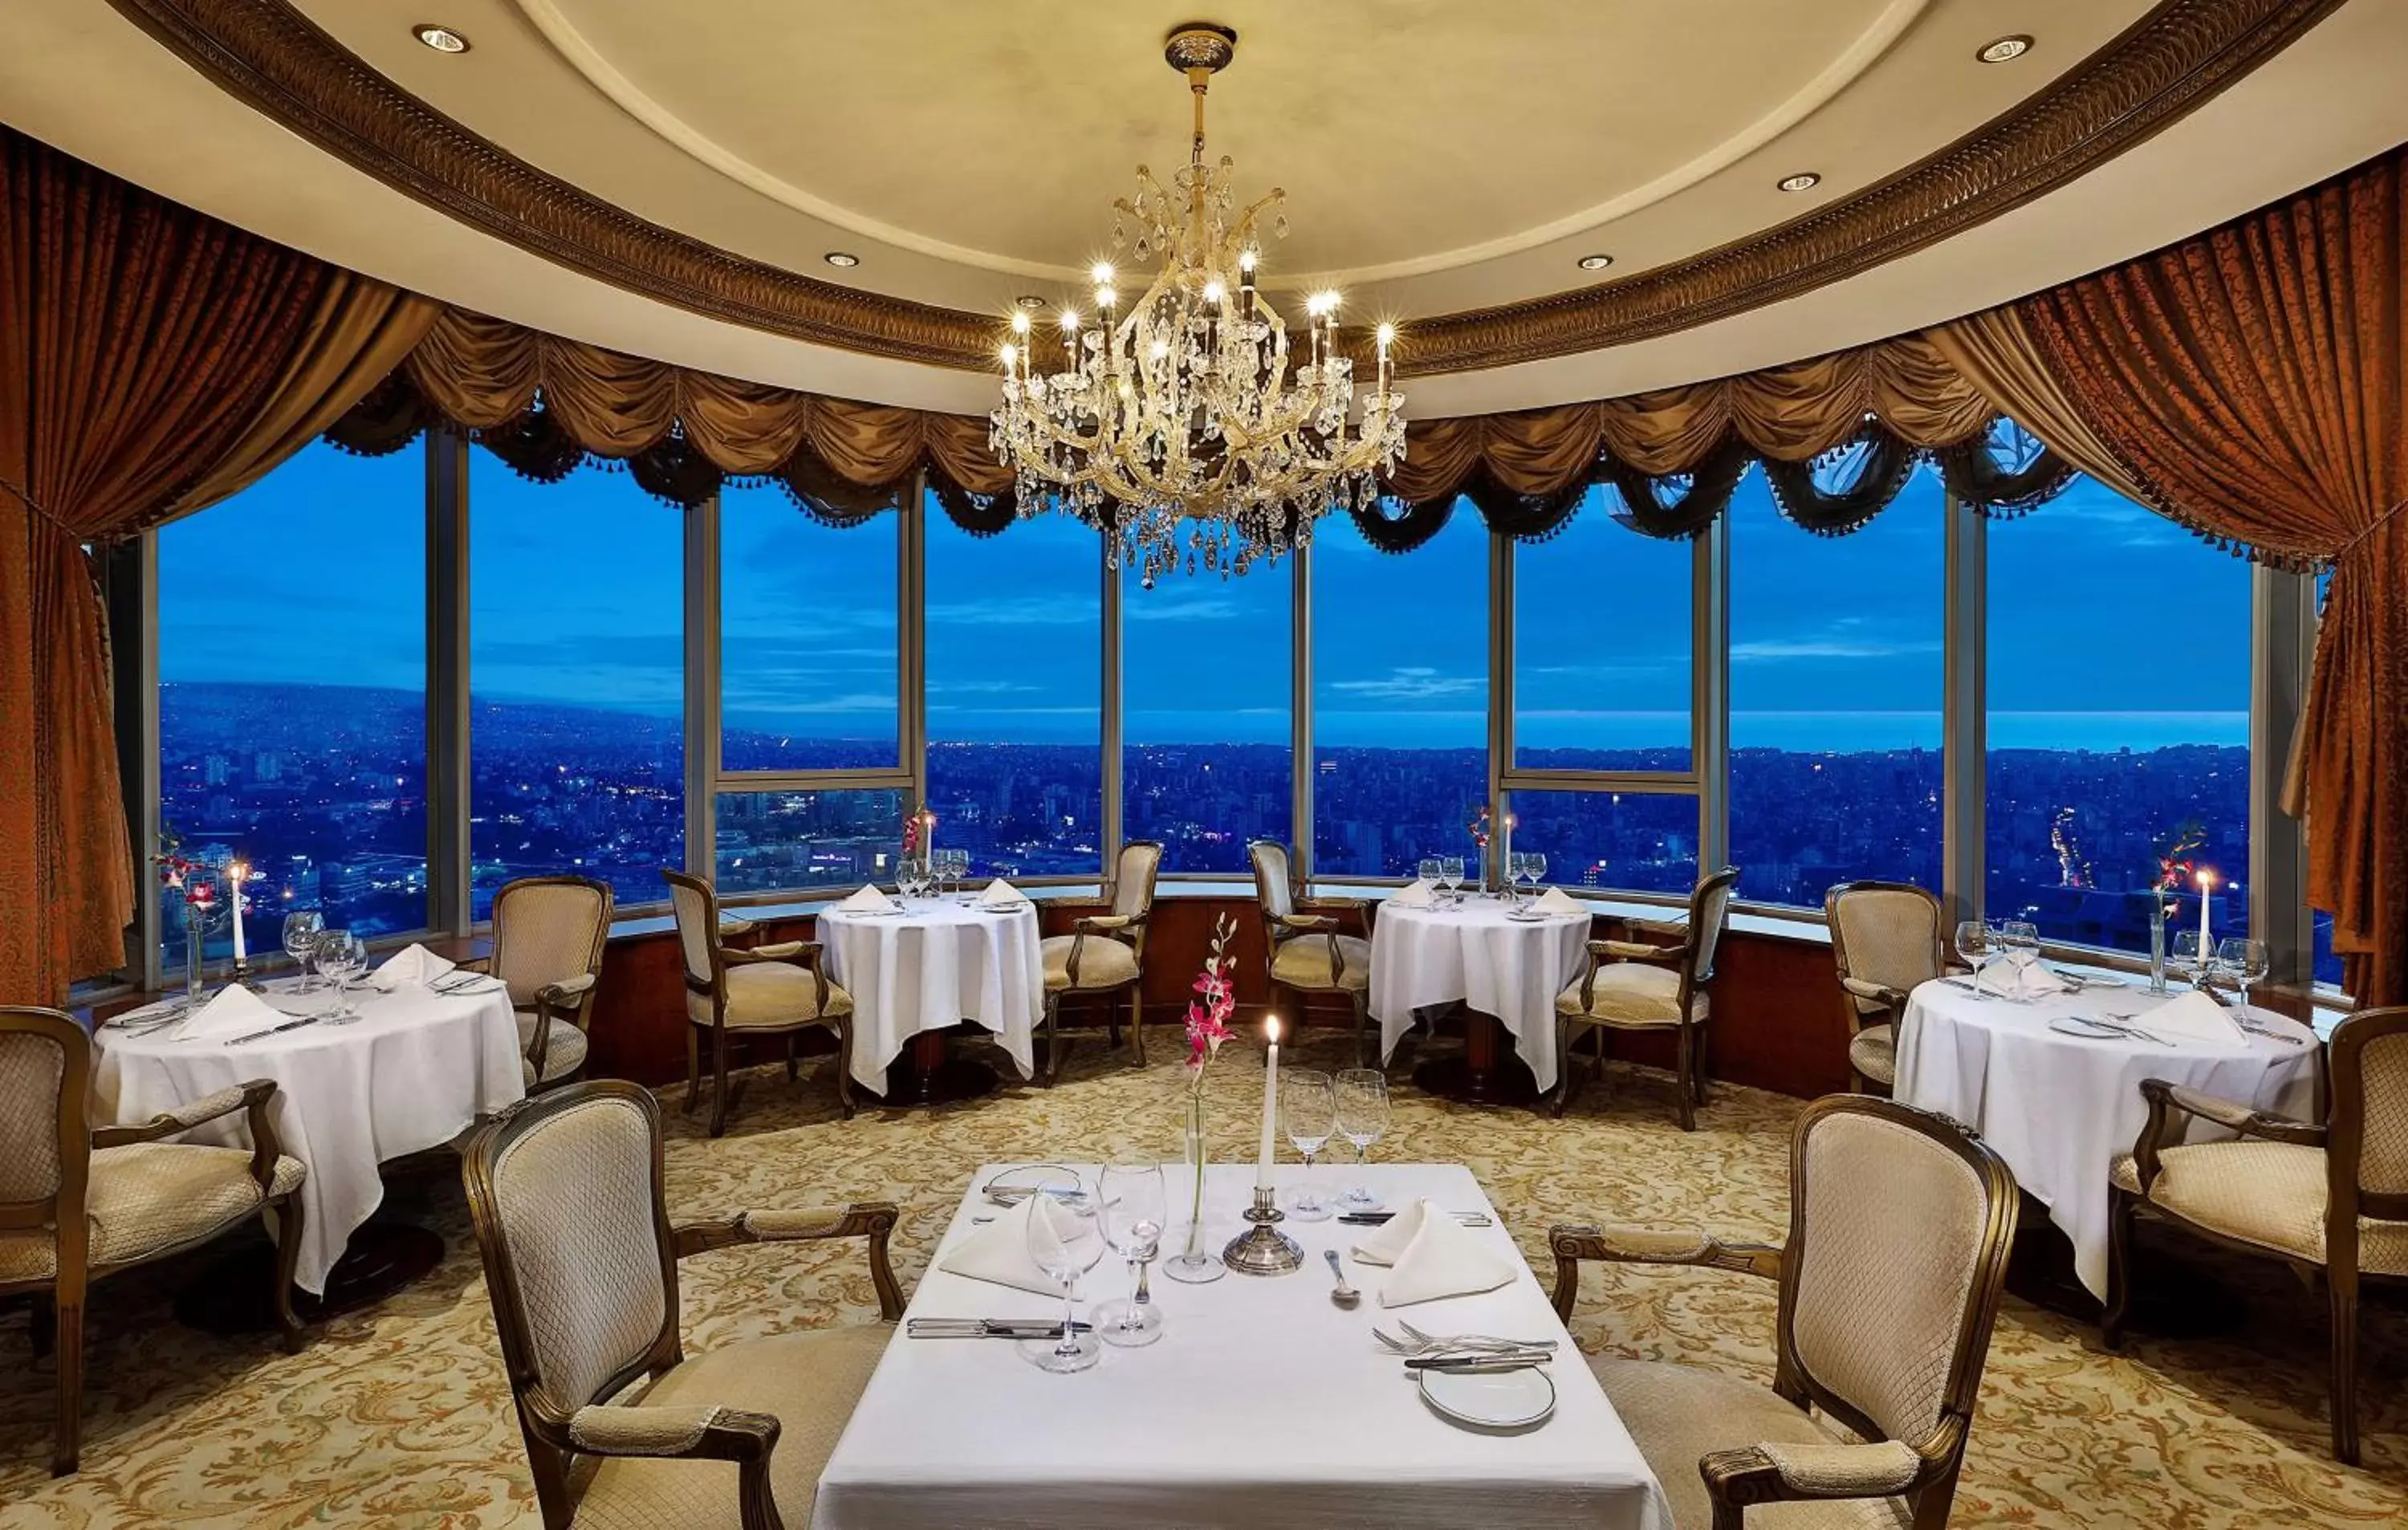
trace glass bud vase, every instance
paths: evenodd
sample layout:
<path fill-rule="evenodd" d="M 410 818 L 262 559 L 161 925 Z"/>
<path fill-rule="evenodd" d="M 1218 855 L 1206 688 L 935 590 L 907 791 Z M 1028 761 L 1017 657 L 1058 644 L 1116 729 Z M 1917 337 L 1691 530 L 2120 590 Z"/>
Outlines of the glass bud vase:
<path fill-rule="evenodd" d="M 1165 1277 L 1186 1283 L 1204 1283 L 1219 1279 L 1226 1271 L 1221 1258 L 1207 1249 L 1203 1217 L 1203 1203 L 1208 1154 L 1203 1099 L 1199 1091 L 1188 1090 L 1183 1132 L 1183 1151 L 1191 1179 L 1188 1226 L 1182 1251 L 1163 1263 Z"/>
<path fill-rule="evenodd" d="M 2167 901 L 2161 894 L 2153 893 L 2151 899 L 2150 961 L 2148 992 L 2153 994 L 2164 994 L 2170 992 L 2167 979 L 2168 938 L 2167 926 Z"/>

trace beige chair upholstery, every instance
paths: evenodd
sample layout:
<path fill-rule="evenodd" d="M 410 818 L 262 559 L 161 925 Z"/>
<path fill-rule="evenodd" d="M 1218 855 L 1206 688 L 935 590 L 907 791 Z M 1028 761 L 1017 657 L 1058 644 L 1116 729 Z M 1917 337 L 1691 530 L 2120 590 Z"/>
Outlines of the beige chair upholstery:
<path fill-rule="evenodd" d="M 1106 1025 L 1111 1045 L 1119 1045 L 1119 1005 L 1125 996 L 1134 1062 L 1145 1065 L 1142 986 L 1145 950 L 1164 848 L 1153 840 L 1129 840 L 1123 845 L 1099 901 L 1057 903 L 1054 908 L 1073 915 L 1072 934 L 1049 937 L 1040 942 L 1044 986 L 1042 1021 L 1047 1043 L 1043 1078 L 1048 1088 L 1056 1081 L 1065 1049 L 1060 1037 L 1060 1008 L 1065 997 L 1101 998 L 1106 1006 Z"/>
<path fill-rule="evenodd" d="M 1292 1009 L 1300 1022 L 1308 995 L 1342 995 L 1351 1010 L 1358 1064 L 1369 1067 L 1376 1060 L 1368 1027 L 1368 1002 L 1372 950 L 1369 937 L 1373 910 L 1367 899 L 1306 896 L 1296 876 L 1288 847 L 1276 839 L 1250 841 L 1248 851 L 1266 934 L 1268 977 L 1275 1005 L 1279 989 L 1288 989 L 1296 998 Z M 1359 935 L 1344 933 L 1343 926 L 1352 922 L 1363 932 Z"/>
<path fill-rule="evenodd" d="M 1669 1495 L 1678 1530 L 1711 1530 L 1744 1522 L 1768 1525 L 1940 1530 L 1947 1523 L 2017 1217 L 2018 1192 L 2003 1161 L 1953 1121 L 1889 1101 L 1852 1094 L 1820 1099 L 1800 1114 L 1792 1138 L 1790 1233 L 1784 1247 L 1726 1243 L 1713 1237 L 1559 1224 L 1549 1237 L 1557 1262 L 1556 1309 L 1569 1323 L 1576 1310 L 1581 1261 L 1707 1266 L 1766 1277 L 1781 1286 L 1771 1387 L 1684 1366 L 1598 1356 L 1590 1365 Z"/>
<path fill-rule="evenodd" d="M 1584 1031 L 1595 1038 L 1588 1072 L 1602 1073 L 1607 1030 L 1669 1030 L 1676 1034 L 1676 1108 L 1683 1131 L 1695 1130 L 1695 1108 L 1706 1101 L 1702 1049 L 1718 952 L 1740 870 L 1727 866 L 1701 879 L 1692 891 L 1686 921 L 1677 924 L 1641 920 L 1627 921 L 1631 933 L 1647 938 L 1589 940 L 1584 971 L 1556 997 L 1560 1064 L 1553 1113 L 1561 1118 L 1581 1083 L 1576 1045 Z"/>
<path fill-rule="evenodd" d="M 2287 1120 L 2152 1078 L 2140 1085 L 2150 1110 L 2133 1151 L 2112 1165 L 2109 1290 L 2101 1334 L 2108 1348 L 2119 1350 L 2133 1294 L 2131 1265 L 2132 1225 L 2141 1210 L 2199 1237 L 2322 1272 L 2329 1308 L 2331 1441 L 2336 1459 L 2354 1466 L 2360 1459 L 2356 1404 L 2359 1289 L 2364 1279 L 2408 1280 L 2408 1006 L 2358 1011 L 2334 1029 L 2328 1061 L 2332 1107 L 2327 1125 Z M 2237 1136 L 2234 1139 L 2185 1143 L 2192 1118 Z"/>
<path fill-rule="evenodd" d="M 691 1114 L 699 1098 L 704 1047 L 710 1047 L 713 1081 L 710 1136 L 724 1133 L 729 1097 L 729 1057 L 734 1039 L 783 1038 L 789 1081 L 799 1077 L 799 1034 L 814 1027 L 832 1031 L 838 1038 L 834 1070 L 841 1113 L 850 1120 L 854 1110 L 849 1069 L 853 1001 L 844 989 L 827 979 L 819 943 L 796 941 L 740 948 L 726 943 L 732 925 L 722 919 L 714 889 L 707 880 L 663 868 L 662 875 L 669 884 L 686 990 L 689 1075 L 683 1108 Z M 732 931 L 751 936 L 753 925 L 733 921 Z"/>
<path fill-rule="evenodd" d="M 56 1348 L 58 1413 L 51 1467 L 58 1476 L 76 1470 L 80 1452 L 83 1307 L 92 1280 L 207 1243 L 256 1215 L 274 1210 L 278 1243 L 273 1304 L 288 1350 L 299 1350 L 305 1333 L 291 1304 L 292 1278 L 300 1245 L 303 1208 L 295 1194 L 307 1177 L 302 1162 L 281 1152 L 270 1111 L 278 1087 L 265 1080 L 236 1085 L 136 1125 L 93 1128 L 87 1115 L 92 1095 L 93 1044 L 76 1021 L 55 1009 L 0 1007 L 0 1296 L 32 1294 L 38 1305 L 33 1328 L 37 1351 Z M 168 1138 L 241 1110 L 253 1144 L 250 1150 L 178 1143 Z"/>
<path fill-rule="evenodd" d="M 1826 894 L 1826 913 L 1840 988 L 1839 998 L 1851 1037 L 1847 1056 L 1858 1089 L 1889 1093 L 1896 1083 L 1896 1029 L 1902 1022 L 1908 994 L 1921 983 L 1942 975 L 1946 946 L 1945 915 L 1938 896 L 1913 883 L 1866 880 L 1834 886 Z"/>
<path fill-rule="evenodd" d="M 655 1530 L 662 1526 L 745 1527 L 808 1523 L 817 1480 L 904 1305 L 887 1251 L 897 1210 L 887 1203 L 747 1215 L 671 1228 L 664 1207 L 659 1108 L 649 1094 L 630 1084 L 600 1081 L 556 1091 L 482 1129 L 472 1141 L 464 1173 L 499 1336 L 547 1530 Z M 680 1343 L 678 1261 L 732 1244 L 865 1237 L 883 1323 L 786 1334 L 726 1345 L 688 1361 Z M 592 1473 L 573 1470 L 583 1455 L 598 1458 Z"/>
<path fill-rule="evenodd" d="M 590 878 L 562 875 L 518 879 L 497 890 L 492 908 L 492 953 L 466 965 L 502 979 L 517 1018 L 524 1085 L 530 1094 L 559 1086 L 580 1076 L 589 1051 L 587 1029 L 616 901 L 609 885 Z"/>

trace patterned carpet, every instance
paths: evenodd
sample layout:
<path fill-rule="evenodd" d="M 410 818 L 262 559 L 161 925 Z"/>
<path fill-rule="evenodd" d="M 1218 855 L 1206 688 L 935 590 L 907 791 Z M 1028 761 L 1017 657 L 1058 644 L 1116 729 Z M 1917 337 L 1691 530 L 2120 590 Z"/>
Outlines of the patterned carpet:
<path fill-rule="evenodd" d="M 328 1324 L 303 1355 L 286 1357 L 269 1341 L 212 1339 L 174 1322 L 173 1295 L 209 1267 L 210 1254 L 136 1272 L 97 1288 L 91 1308 L 83 1472 L 55 1484 L 46 1475 L 51 1368 L 31 1363 L 22 1311 L 0 1318 L 0 1517 L 11 1529 L 339 1526 L 489 1530 L 538 1523 L 457 1179 L 438 1175 L 394 1188 L 394 1209 L 445 1232 L 451 1254 L 434 1276 L 373 1311 Z M 2408 1313 L 2396 1301 L 2368 1315 L 2364 1471 L 2337 1467 L 2327 1455 L 2321 1308 L 2280 1269 L 2153 1239 L 2188 1283 L 2222 1292 L 2210 1338 L 2136 1338 L 2119 1358 L 2097 1350 L 2094 1331 L 2010 1296 L 1995 1338 L 1955 1524 L 2147 1528 L 2401 1523 L 2408 1511 Z M 714 1143 L 672 1108 L 666 1175 L 673 1217 L 864 1197 L 902 1205 L 896 1256 L 908 1289 L 972 1167 L 985 1161 L 1178 1152 L 1175 1066 L 1140 1076 L 1092 1040 L 1077 1048 L 1056 1090 L 1020 1089 L 936 1112 L 838 1117 L 825 1065 L 791 1087 L 774 1067 L 752 1075 L 727 1137 Z M 1457 1108 L 1398 1085 L 1395 1128 L 1380 1157 L 1468 1162 L 1545 1276 L 1544 1230 L 1553 1220 L 1590 1218 L 1779 1238 L 1786 1227 L 1786 1133 L 1796 1101 L 1721 1087 L 1693 1137 L 1674 1128 L 1667 1078 L 1619 1069 L 1560 1123 L 1528 1112 Z M 1582 1346 L 1770 1378 L 1772 1287 L 1716 1272 L 1591 1270 L 1574 1327 Z M 682 1301 L 690 1352 L 749 1335 L 863 1319 L 875 1306 L 858 1245 L 729 1251 L 685 1262 Z M 1215 1157 L 1239 1159 L 1250 1149 L 1260 1072 L 1236 1052 L 1215 1069 Z M 1296 1061 L 1344 1066 L 1343 1042 L 1314 1037 Z"/>

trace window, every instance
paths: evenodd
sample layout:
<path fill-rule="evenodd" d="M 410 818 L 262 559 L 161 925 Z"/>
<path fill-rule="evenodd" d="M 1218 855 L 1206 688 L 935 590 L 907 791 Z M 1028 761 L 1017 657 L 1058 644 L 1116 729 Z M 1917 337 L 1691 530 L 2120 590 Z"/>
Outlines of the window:
<path fill-rule="evenodd" d="M 2029 518 L 1991 523 L 1987 532 L 1988 598 L 1985 912 L 1992 918 L 2032 918 L 2045 937 L 2132 951 L 2148 949 L 2147 890 L 2157 871 L 2157 846 L 2189 829 L 2200 841 L 2186 855 L 2219 876 L 2213 922 L 2220 935 L 2246 934 L 2251 606 L 2248 565 L 2197 539 L 2178 526 L 2086 479 Z"/>
<path fill-rule="evenodd" d="M 1329 516 L 1316 532 L 1312 552 L 1314 872 L 1324 876 L 1411 877 L 1417 860 L 1429 855 L 1477 855 L 1469 830 L 1487 802 L 1489 533 L 1468 502 L 1460 502 L 1434 538 L 1406 554 L 1389 554 L 1371 547 L 1346 515 Z"/>
<path fill-rule="evenodd" d="M 1125 560 L 1121 572 L 1124 719 L 1123 836 L 1162 841 L 1165 871 L 1246 873 L 1246 842 L 1259 836 L 1288 840 L 1292 831 L 1291 717 L 1293 594 L 1291 561 L 1226 579 L 1206 571 L 1168 573 L 1148 590 Z"/>
<path fill-rule="evenodd" d="M 899 512 L 880 512 L 861 524 L 832 526 L 816 520 L 776 486 L 729 486 L 720 495 L 722 640 L 721 665 L 722 762 L 724 769 L 794 772 L 855 768 L 895 768 L 900 764 Z"/>
<path fill-rule="evenodd" d="M 468 478 L 471 727 L 470 838 L 473 918 L 486 919 L 497 888 L 517 877 L 566 871 L 609 881 L 622 904 L 655 903 L 666 895 L 658 867 L 682 865 L 683 793 L 682 512 L 646 494 L 626 475 L 580 470 L 560 483 L 535 484 L 480 449 L 471 452 Z"/>
<path fill-rule="evenodd" d="M 1834 883 L 1868 878 L 1912 881 L 1937 893 L 1942 878 L 1946 500 L 1935 470 L 1921 467 L 1895 502 L 1863 528 L 1843 536 L 1811 536 L 1781 516 L 1760 468 L 1752 468 L 1730 506 L 1728 811 L 1731 858 L 1752 900 L 1817 907 Z"/>
<path fill-rule="evenodd" d="M 837 887 L 894 878 L 893 861 L 899 849 L 904 805 L 903 793 L 890 789 L 797 790 L 724 793 L 717 797 L 717 841 L 714 859 L 716 887 L 723 897 L 785 890 Z"/>
<path fill-rule="evenodd" d="M 216 865 L 239 856 L 256 870 L 247 933 L 253 951 L 275 951 L 284 908 L 320 908 L 329 924 L 373 936 L 424 927 L 427 918 L 425 777 L 425 462 L 417 450 L 366 459 L 315 443 L 233 499 L 161 529 L 158 537 L 162 823 L 182 836 L 182 853 Z M 172 891 L 162 901 L 166 962 L 183 960 L 183 908 Z M 206 942 L 211 958 L 231 952 L 231 930 L 220 928 Z"/>
<path fill-rule="evenodd" d="M 1689 540 L 1665 540 L 1632 532 L 1606 508 L 1618 502 L 1598 487 L 1564 528 L 1544 542 L 1514 545 L 1514 768 L 1681 772 L 1691 766 L 1692 617 L 1696 546 Z"/>
<path fill-rule="evenodd" d="M 1686 894 L 1698 878 L 1698 803 L 1694 794 L 1515 789 L 1510 794 L 1510 808 L 1514 817 L 1513 849 L 1546 854 L 1545 882 L 1581 890 L 1611 888 Z"/>
<path fill-rule="evenodd" d="M 1016 522 L 994 537 L 975 537 L 956 526 L 930 496 L 925 507 L 926 802 L 939 821 L 939 846 L 968 850 L 978 876 L 1096 875 L 1101 864 L 1102 545 L 1097 533 L 1070 518 L 1050 514 Z"/>

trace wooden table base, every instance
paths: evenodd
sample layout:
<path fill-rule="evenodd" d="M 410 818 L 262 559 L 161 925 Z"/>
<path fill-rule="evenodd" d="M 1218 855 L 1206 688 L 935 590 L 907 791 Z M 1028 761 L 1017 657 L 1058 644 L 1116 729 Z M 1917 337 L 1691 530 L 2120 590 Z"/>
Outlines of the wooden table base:
<path fill-rule="evenodd" d="M 371 1220 L 353 1232 L 343 1254 L 329 1273 L 322 1297 L 297 1290 L 293 1294 L 295 1311 L 304 1322 L 314 1323 L 371 1307 L 424 1278 L 441 1263 L 447 1249 L 444 1238 L 430 1229 L 399 1221 Z M 177 1294 L 174 1309 L 177 1320 L 187 1327 L 220 1336 L 261 1333 L 277 1327 L 271 1300 L 276 1253 L 271 1244 L 259 1241 L 226 1254 Z"/>
<path fill-rule="evenodd" d="M 1418 1065 L 1412 1073 L 1414 1084 L 1424 1092 L 1464 1104 L 1483 1106 L 1526 1106 L 1539 1100 L 1541 1092 L 1529 1070 L 1512 1051 L 1510 1036 L 1497 1017 L 1469 1010 L 1465 1011 L 1465 1044 L 1462 1052 L 1435 1058 Z"/>
<path fill-rule="evenodd" d="M 871 1096 L 888 1108 L 924 1108 L 976 1098 L 995 1092 L 1000 1080 L 996 1070 L 986 1063 L 960 1055 L 952 1050 L 947 1031 L 922 1032 L 888 1069 L 888 1091 L 884 1096 Z"/>

